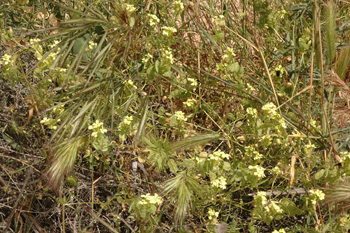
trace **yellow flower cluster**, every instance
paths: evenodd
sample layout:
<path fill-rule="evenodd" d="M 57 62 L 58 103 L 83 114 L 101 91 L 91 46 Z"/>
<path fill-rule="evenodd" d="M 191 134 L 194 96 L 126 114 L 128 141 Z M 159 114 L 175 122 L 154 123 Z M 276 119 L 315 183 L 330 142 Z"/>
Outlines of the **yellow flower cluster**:
<path fill-rule="evenodd" d="M 349 216 L 350 215 L 346 214 L 344 216 L 340 218 L 339 223 L 341 224 L 338 224 L 342 227 L 343 227 L 349 224 L 350 220 L 349 222 L 350 218 L 349 220 Z"/>
<path fill-rule="evenodd" d="M 249 167 L 249 169 L 254 171 L 253 174 L 259 179 L 264 178 L 265 176 L 264 172 L 265 170 L 262 166 L 256 165 L 255 166 L 249 165 L 248 169 Z"/>
<path fill-rule="evenodd" d="M 187 121 L 187 117 L 186 119 L 184 112 L 180 111 L 176 111 L 174 115 L 177 121 L 182 122 Z"/>
<path fill-rule="evenodd" d="M 0 64 L 4 66 L 5 68 L 6 66 L 6 70 L 10 68 L 10 66 L 12 66 L 14 62 L 12 59 L 12 56 L 7 54 L 4 54 L 1 61 L 0 60 Z"/>
<path fill-rule="evenodd" d="M 140 202 L 141 205 L 154 204 L 160 204 L 162 201 L 162 199 L 156 192 L 154 196 L 150 195 L 150 193 L 145 194 L 147 195 L 141 195 L 142 200 Z"/>
<path fill-rule="evenodd" d="M 176 13 L 181 13 L 183 11 L 184 7 L 183 3 L 180 1 L 175 1 L 174 4 L 174 8 Z"/>
<path fill-rule="evenodd" d="M 147 15 L 149 18 L 150 22 L 150 26 L 154 26 L 160 22 L 159 18 L 155 15 L 151 14 L 147 14 Z"/>
<path fill-rule="evenodd" d="M 128 80 L 123 82 L 127 85 L 126 86 L 130 87 L 134 89 L 137 89 L 137 87 L 134 83 L 133 80 Z"/>
<path fill-rule="evenodd" d="M 247 86 L 246 90 L 250 93 L 256 90 L 255 88 L 248 83 L 247 82 Z"/>
<path fill-rule="evenodd" d="M 257 151 L 255 149 L 253 146 L 246 146 L 245 148 L 246 154 L 247 156 L 251 158 L 251 156 L 254 160 L 258 160 L 262 158 L 264 156 Z"/>
<path fill-rule="evenodd" d="M 128 14 L 132 14 L 136 9 L 134 6 L 134 5 L 124 3 L 124 6 Z"/>
<path fill-rule="evenodd" d="M 35 53 L 35 54 L 38 60 L 41 60 L 39 59 L 38 58 L 38 54 L 42 54 L 43 52 L 43 50 L 40 44 L 39 45 L 40 39 L 30 39 L 30 44 L 33 49 L 34 47 Z"/>
<path fill-rule="evenodd" d="M 95 123 L 94 123 L 87 128 L 94 131 L 92 132 L 91 136 L 96 138 L 98 135 L 106 133 L 108 131 L 103 127 L 103 123 L 98 120 L 96 120 Z"/>
<path fill-rule="evenodd" d="M 183 102 L 184 105 L 189 108 L 193 107 L 196 102 L 197 102 L 196 99 L 190 98 L 189 100 L 188 98 L 186 102 Z"/>
<path fill-rule="evenodd" d="M 192 78 L 188 78 L 188 80 L 191 84 L 190 85 L 194 87 L 197 87 L 198 85 L 198 81 L 196 79 Z"/>
<path fill-rule="evenodd" d="M 175 59 L 174 58 L 172 52 L 170 48 L 165 48 L 167 49 L 161 49 L 162 53 L 162 61 L 166 64 L 173 64 Z"/>
<path fill-rule="evenodd" d="M 271 233 L 285 233 L 287 232 L 283 229 L 278 230 L 280 231 L 275 230 Z"/>
<path fill-rule="evenodd" d="M 275 166 L 271 171 L 275 174 L 277 175 L 282 173 L 279 167 L 277 166 Z"/>
<path fill-rule="evenodd" d="M 85 47 L 85 52 L 92 52 L 97 45 L 98 44 L 92 41 L 89 41 L 88 47 L 86 49 Z"/>
<path fill-rule="evenodd" d="M 287 128 L 287 126 L 285 122 L 276 111 L 277 107 L 271 102 L 270 102 L 266 104 L 262 107 L 262 109 L 266 115 L 267 116 L 273 120 L 277 120 L 279 123 L 283 128 Z"/>
<path fill-rule="evenodd" d="M 225 22 L 224 17 L 223 15 L 218 15 L 220 16 L 214 16 L 212 20 L 214 24 L 218 27 L 219 26 L 225 26 Z"/>
<path fill-rule="evenodd" d="M 153 56 L 151 54 L 147 53 L 143 59 L 142 57 L 142 62 L 144 63 L 148 63 L 149 61 L 149 60 L 153 59 Z"/>
<path fill-rule="evenodd" d="M 162 28 L 163 32 L 162 33 L 164 36 L 171 37 L 173 34 L 174 33 L 178 31 L 173 27 L 171 27 L 163 26 Z"/>
<path fill-rule="evenodd" d="M 226 189 L 227 181 L 226 183 L 226 178 L 225 178 L 221 176 L 220 178 L 219 176 L 219 178 L 212 181 L 211 180 L 211 184 L 214 188 L 215 187 L 223 189 Z"/>
<path fill-rule="evenodd" d="M 255 207 L 258 206 L 265 206 L 267 204 L 266 193 L 267 192 L 259 191 L 254 197 L 255 203 Z"/>
<path fill-rule="evenodd" d="M 340 152 L 340 161 L 338 162 L 343 163 L 345 160 L 350 159 L 350 152 Z"/>
<path fill-rule="evenodd" d="M 49 127 L 48 128 L 52 130 L 56 130 L 57 129 L 57 125 L 53 123 L 55 120 L 56 119 L 44 117 L 40 122 L 40 123 L 45 125 Z M 60 122 L 62 120 L 58 119 L 57 120 L 56 122 Z"/>
<path fill-rule="evenodd" d="M 209 157 L 211 160 L 218 160 L 225 159 L 229 159 L 229 154 L 227 154 L 224 152 L 220 150 L 213 152 L 213 154 L 210 154 Z"/>
<path fill-rule="evenodd" d="M 215 212 L 215 210 L 214 210 L 210 208 L 209 207 L 208 216 L 209 220 L 212 220 L 213 218 L 217 218 L 219 214 L 219 212 Z"/>
<path fill-rule="evenodd" d="M 250 108 L 246 108 L 248 109 L 246 110 L 248 114 L 255 118 L 258 116 L 257 109 L 249 107 Z"/>
<path fill-rule="evenodd" d="M 132 119 L 133 121 L 133 116 L 126 116 L 123 120 L 123 124 L 127 125 L 131 125 Z"/>
<path fill-rule="evenodd" d="M 63 104 L 58 107 L 53 109 L 53 110 L 56 115 L 57 116 L 58 116 L 63 113 L 64 109 L 64 104 Z"/>
<path fill-rule="evenodd" d="M 258 192 L 254 197 L 255 204 L 255 208 L 258 207 L 264 208 L 263 209 L 268 216 L 269 214 L 271 218 L 272 217 L 283 213 L 283 211 L 281 207 L 277 205 L 277 202 L 270 200 L 268 201 L 266 197 L 266 192 Z"/>
<path fill-rule="evenodd" d="M 233 50 L 233 48 L 228 47 L 225 53 L 222 57 L 222 59 L 228 63 L 232 62 L 232 60 L 233 62 L 236 55 Z"/>
<path fill-rule="evenodd" d="M 283 211 L 276 203 L 275 201 L 270 201 L 269 204 L 264 207 L 264 208 L 267 213 L 271 212 L 276 213 L 282 213 Z"/>
<path fill-rule="evenodd" d="M 310 198 L 313 205 L 317 204 L 318 201 L 323 200 L 324 200 L 325 196 L 325 193 L 322 191 L 317 189 L 316 191 L 312 190 L 310 190 Z"/>
<path fill-rule="evenodd" d="M 274 68 L 276 69 L 274 70 L 276 74 L 279 73 L 279 75 L 276 75 L 281 77 L 284 73 L 285 71 L 283 67 L 281 66 L 283 65 L 280 65 Z"/>

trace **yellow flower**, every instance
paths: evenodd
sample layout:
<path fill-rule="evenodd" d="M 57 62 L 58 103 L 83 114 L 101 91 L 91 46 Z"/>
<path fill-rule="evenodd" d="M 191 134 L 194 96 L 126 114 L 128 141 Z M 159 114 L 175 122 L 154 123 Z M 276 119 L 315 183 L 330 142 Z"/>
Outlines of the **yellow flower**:
<path fill-rule="evenodd" d="M 187 119 L 184 114 L 184 112 L 180 111 L 176 111 L 174 115 L 175 116 L 177 121 L 184 122 L 182 121 L 187 121 Z"/>
<path fill-rule="evenodd" d="M 129 4 L 126 4 L 125 2 L 124 6 L 126 10 L 128 13 L 129 14 L 133 13 L 136 9 L 133 5 Z"/>
<path fill-rule="evenodd" d="M 150 195 L 150 193 L 145 194 L 147 195 L 141 195 L 142 201 L 140 201 L 140 204 L 144 205 L 147 204 L 155 204 L 157 205 L 161 203 L 162 201 L 162 197 L 158 196 L 157 192 L 156 194 L 155 192 L 154 196 Z"/>
<path fill-rule="evenodd" d="M 193 105 L 197 102 L 196 99 L 190 98 L 192 99 L 189 99 L 185 102 L 183 102 L 184 105 L 189 108 L 195 106 Z"/>
<path fill-rule="evenodd" d="M 95 123 L 94 123 L 87 128 L 94 131 L 91 134 L 91 136 L 96 138 L 99 134 L 103 134 L 107 132 L 107 130 L 103 127 L 103 123 L 98 120 L 96 120 Z"/>
<path fill-rule="evenodd" d="M 162 28 L 163 32 L 162 33 L 164 36 L 171 37 L 173 34 L 174 33 L 178 31 L 173 27 L 171 27 L 163 26 Z"/>
<path fill-rule="evenodd" d="M 214 16 L 212 20 L 216 26 L 225 26 L 225 22 L 224 17 L 223 15 L 218 15 L 220 16 Z"/>
<path fill-rule="evenodd" d="M 149 18 L 150 22 L 150 26 L 154 26 L 160 22 L 159 18 L 155 15 L 151 14 L 147 14 Z"/>
<path fill-rule="evenodd" d="M 215 210 L 214 210 L 210 208 L 209 207 L 208 216 L 209 220 L 212 220 L 213 218 L 217 218 L 219 214 L 219 212 L 215 212 Z"/>
<path fill-rule="evenodd" d="M 221 176 L 220 178 L 219 176 L 219 178 L 212 181 L 211 183 L 213 187 L 221 188 L 222 189 L 226 189 L 227 181 L 226 183 L 226 178 L 225 178 Z"/>
<path fill-rule="evenodd" d="M 175 0 L 174 5 L 175 12 L 179 13 L 183 11 L 184 7 L 183 3 L 180 1 L 176 1 Z"/>

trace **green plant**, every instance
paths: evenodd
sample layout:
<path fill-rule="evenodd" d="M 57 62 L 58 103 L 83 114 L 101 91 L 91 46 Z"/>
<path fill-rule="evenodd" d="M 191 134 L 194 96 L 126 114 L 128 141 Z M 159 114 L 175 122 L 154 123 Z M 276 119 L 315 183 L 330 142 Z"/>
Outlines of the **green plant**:
<path fill-rule="evenodd" d="M 64 231 L 72 216 L 79 216 L 79 231 L 86 231 L 104 227 L 110 231 L 150 232 L 162 229 L 184 232 L 190 226 L 200 226 L 209 232 L 222 228 L 229 232 L 247 231 L 292 232 L 313 232 L 348 231 L 349 225 L 346 207 L 340 215 L 328 210 L 348 202 L 346 177 L 349 173 L 348 132 L 347 121 L 349 98 L 348 75 L 349 59 L 348 32 L 349 8 L 346 2 L 293 1 L 285 2 L 259 0 L 230 2 L 196 1 L 77 1 L 9 1 L 5 3 L 9 10 L 0 9 L 1 43 L 0 57 L 1 93 L 5 93 L 0 110 L 3 142 L 9 145 L 2 159 L 15 151 L 22 157 L 14 160 L 25 164 L 32 162 L 37 168 L 37 177 L 46 178 L 53 191 L 70 189 L 64 184 L 71 184 L 74 189 L 68 200 L 65 194 L 54 200 L 62 205 L 62 224 Z M 3 166 L 6 174 L 0 182 L 5 184 L 22 179 Z M 30 193 L 39 192 L 41 200 L 47 190 L 38 185 L 35 189 L 29 185 Z M 34 154 L 47 162 L 38 164 L 27 158 L 30 153 Z M 81 195 L 80 181 L 91 186 L 88 194 Z M 34 197 L 28 203 L 28 210 L 42 206 Z M 5 161 L 7 166 L 19 166 Z M 323 206 L 322 202 L 329 203 L 329 207 Z"/>

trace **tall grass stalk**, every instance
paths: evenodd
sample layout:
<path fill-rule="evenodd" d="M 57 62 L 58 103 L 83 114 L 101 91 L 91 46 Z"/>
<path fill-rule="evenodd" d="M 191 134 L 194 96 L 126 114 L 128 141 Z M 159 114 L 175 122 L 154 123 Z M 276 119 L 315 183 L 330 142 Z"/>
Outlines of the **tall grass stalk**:
<path fill-rule="evenodd" d="M 328 1 L 325 6 L 324 8 L 325 12 L 325 34 L 327 50 L 329 62 L 331 64 L 335 56 L 336 39 L 337 35 L 336 28 L 336 18 L 334 2 L 332 1 Z"/>

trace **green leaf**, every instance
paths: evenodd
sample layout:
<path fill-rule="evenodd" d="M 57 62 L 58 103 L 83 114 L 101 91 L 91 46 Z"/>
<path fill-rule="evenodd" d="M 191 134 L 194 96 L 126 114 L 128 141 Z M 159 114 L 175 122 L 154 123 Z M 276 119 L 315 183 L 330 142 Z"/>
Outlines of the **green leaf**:
<path fill-rule="evenodd" d="M 159 68 L 160 62 L 157 60 L 156 59 L 155 65 L 156 66 L 154 66 L 157 73 L 159 72 Z"/>
<path fill-rule="evenodd" d="M 73 54 L 76 54 L 74 55 L 78 54 L 83 47 L 85 43 L 85 39 L 84 37 L 80 37 L 76 39 L 73 46 Z"/>
<path fill-rule="evenodd" d="M 232 63 L 227 66 L 227 70 L 230 72 L 235 72 L 235 73 L 239 71 L 240 67 L 238 63 L 239 62 L 235 62 L 233 63 Z"/>
<path fill-rule="evenodd" d="M 325 173 L 325 169 L 323 169 L 321 170 L 314 175 L 314 177 L 317 181 L 318 180 L 323 177 Z"/>
<path fill-rule="evenodd" d="M 243 122 L 242 121 L 238 121 L 235 126 L 237 128 L 241 127 L 243 124 Z"/>
<path fill-rule="evenodd" d="M 186 90 L 181 88 L 178 88 L 176 89 L 170 93 L 170 97 L 173 98 L 178 98 L 182 99 L 180 98 L 185 98 L 185 96 L 187 92 Z"/>
<path fill-rule="evenodd" d="M 108 137 L 102 134 L 101 135 L 97 135 L 99 136 L 93 141 L 92 140 L 92 145 L 94 148 L 95 149 L 100 152 L 105 152 L 109 150 L 110 145 Z"/>
<path fill-rule="evenodd" d="M 209 173 L 210 180 L 215 180 L 217 176 L 215 172 L 211 171 Z"/>
<path fill-rule="evenodd" d="M 226 171 L 230 171 L 231 170 L 231 166 L 230 163 L 226 162 L 224 162 L 223 167 L 224 170 Z"/>
<path fill-rule="evenodd" d="M 74 46 L 73 44 L 73 49 L 72 51 L 74 55 L 76 55 L 80 53 L 82 49 L 84 50 L 86 46 L 87 43 L 86 40 L 89 36 L 89 34 L 88 33 L 83 36 L 75 39 Z M 84 61 L 88 61 L 89 60 L 85 52 L 83 54 L 83 59 Z"/>
<path fill-rule="evenodd" d="M 213 35 L 213 40 L 218 41 L 224 39 L 225 35 L 224 32 L 216 32 L 214 36 Z"/>
<path fill-rule="evenodd" d="M 176 173 L 177 173 L 178 169 L 178 167 L 176 163 L 173 159 L 171 159 L 168 161 L 168 165 L 171 172 Z"/>
<path fill-rule="evenodd" d="M 189 168 L 189 169 L 195 167 L 195 161 L 192 160 L 194 159 L 185 159 L 182 164 L 183 166 Z"/>
<path fill-rule="evenodd" d="M 150 134 L 148 137 L 149 139 L 144 138 L 144 140 L 147 145 L 147 150 L 150 151 L 148 158 L 152 163 L 156 163 L 159 170 L 163 170 L 166 163 L 169 159 L 169 156 L 174 153 L 173 152 L 167 140 L 163 141 Z"/>
<path fill-rule="evenodd" d="M 166 118 L 162 116 L 162 118 L 161 116 L 158 120 L 159 124 L 165 124 L 166 122 Z"/>
<path fill-rule="evenodd" d="M 229 120 L 234 120 L 235 119 L 235 115 L 231 113 L 229 113 L 228 112 L 227 117 Z"/>
<path fill-rule="evenodd" d="M 170 78 L 172 75 L 173 74 L 171 70 L 165 72 L 164 71 L 163 76 L 168 77 Z"/>
<path fill-rule="evenodd" d="M 340 176 L 340 174 L 339 169 L 335 168 L 334 169 L 328 170 L 327 173 L 325 180 L 325 182 L 331 182 L 331 183 L 336 181 Z"/>
<path fill-rule="evenodd" d="M 177 122 L 176 117 L 171 117 L 170 120 L 170 126 L 172 127 L 176 127 L 178 124 L 178 120 Z"/>
<path fill-rule="evenodd" d="M 286 198 L 283 198 L 280 204 L 284 212 L 289 216 L 301 215 L 304 212 L 298 208 L 294 202 Z"/>
<path fill-rule="evenodd" d="M 4 140 L 12 146 L 12 148 L 21 152 L 23 152 L 23 148 L 18 144 L 10 137 L 5 133 L 2 133 L 2 136 Z"/>
<path fill-rule="evenodd" d="M 164 107 L 160 107 L 158 110 L 158 115 L 163 116 L 165 112 L 165 111 Z"/>
<path fill-rule="evenodd" d="M 210 162 L 208 160 L 204 160 L 200 162 L 199 163 L 198 165 L 200 170 L 203 177 L 206 177 L 208 172 L 210 171 Z"/>

